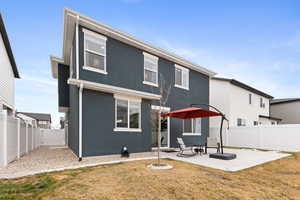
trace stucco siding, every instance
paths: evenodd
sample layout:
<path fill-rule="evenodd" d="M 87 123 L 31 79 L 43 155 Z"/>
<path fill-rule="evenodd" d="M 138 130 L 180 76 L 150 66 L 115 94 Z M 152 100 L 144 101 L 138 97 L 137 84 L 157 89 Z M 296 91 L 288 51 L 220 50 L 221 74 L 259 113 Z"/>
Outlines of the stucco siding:
<path fill-rule="evenodd" d="M 1 34 L 0 35 L 0 103 L 1 105 L 1 101 L 7 106 L 11 108 L 11 109 L 15 109 L 15 91 L 14 74 L 7 53 Z"/>

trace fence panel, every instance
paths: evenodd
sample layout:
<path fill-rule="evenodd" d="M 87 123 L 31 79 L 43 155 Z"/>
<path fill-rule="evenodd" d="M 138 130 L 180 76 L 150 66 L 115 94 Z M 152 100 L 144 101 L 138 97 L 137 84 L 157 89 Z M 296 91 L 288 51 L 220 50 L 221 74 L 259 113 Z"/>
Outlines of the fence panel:
<path fill-rule="evenodd" d="M 41 138 L 40 144 L 43 145 L 65 145 L 65 133 L 64 129 L 40 129 L 40 140 Z"/>
<path fill-rule="evenodd" d="M 17 158 L 18 152 L 18 147 L 17 149 L 18 143 L 18 121 L 16 118 L 7 116 L 7 121 L 7 158 L 8 163 L 13 161 Z"/>
<path fill-rule="evenodd" d="M 5 127 L 4 127 L 6 123 L 6 118 L 4 114 L 0 111 L 0 167 L 5 165 L 5 154 L 4 156 L 5 150 L 4 151 L 5 146 L 4 141 L 5 136 L 4 135 L 4 131 Z"/>
<path fill-rule="evenodd" d="M 289 125 L 269 125 L 250 127 L 230 127 L 229 130 L 225 129 L 223 131 L 223 142 L 224 146 L 243 147 L 262 149 L 273 150 L 286 151 L 295 152 L 300 151 L 300 124 L 291 124 Z M 210 136 L 219 137 L 219 128 L 210 128 Z"/>
<path fill-rule="evenodd" d="M 25 122 L 21 120 L 20 131 L 20 156 L 23 156 L 26 152 L 26 126 Z"/>

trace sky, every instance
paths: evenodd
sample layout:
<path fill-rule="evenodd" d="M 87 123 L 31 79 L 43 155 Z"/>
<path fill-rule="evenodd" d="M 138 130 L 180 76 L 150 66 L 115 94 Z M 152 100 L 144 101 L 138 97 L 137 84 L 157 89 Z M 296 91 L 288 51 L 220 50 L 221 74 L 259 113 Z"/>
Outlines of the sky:
<path fill-rule="evenodd" d="M 158 1 L 140 0 L 78 1 L 74 0 L 28 1 L 1 0 L 0 11 L 2 13 L 15 58 L 21 77 L 16 83 L 16 107 L 18 111 L 51 113 L 55 125 L 59 124 L 59 117 L 64 115 L 58 113 L 57 80 L 52 78 L 49 55 L 62 56 L 63 8 L 68 7 L 108 25 L 190 60 L 213 71 L 217 72 L 219 77 L 233 78 L 250 85 L 277 98 L 300 97 L 300 1 L 284 0 L 260 0 L 242 1 L 226 0 L 199 1 L 164 0 Z"/>

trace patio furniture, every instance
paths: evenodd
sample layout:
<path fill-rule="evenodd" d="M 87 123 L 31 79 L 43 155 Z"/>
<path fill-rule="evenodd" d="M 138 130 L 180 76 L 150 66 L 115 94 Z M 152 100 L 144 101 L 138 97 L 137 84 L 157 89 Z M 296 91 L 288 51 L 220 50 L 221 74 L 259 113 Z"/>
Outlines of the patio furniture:
<path fill-rule="evenodd" d="M 220 143 L 218 142 L 218 138 L 216 137 L 207 137 L 207 141 L 205 145 L 205 154 L 207 154 L 207 149 L 210 148 L 215 148 L 217 149 L 217 153 L 220 153 Z"/>
<path fill-rule="evenodd" d="M 206 146 L 200 145 L 193 145 L 194 148 L 193 148 L 195 152 L 196 153 L 200 154 L 201 157 L 204 152 L 204 147 Z"/>
<path fill-rule="evenodd" d="M 177 154 L 177 156 L 182 157 L 188 157 L 196 155 L 196 154 L 193 149 L 193 145 L 192 147 L 186 147 L 182 138 L 177 138 L 177 141 L 179 145 L 180 150 Z M 187 151 L 191 151 L 191 153 L 184 153 Z"/>

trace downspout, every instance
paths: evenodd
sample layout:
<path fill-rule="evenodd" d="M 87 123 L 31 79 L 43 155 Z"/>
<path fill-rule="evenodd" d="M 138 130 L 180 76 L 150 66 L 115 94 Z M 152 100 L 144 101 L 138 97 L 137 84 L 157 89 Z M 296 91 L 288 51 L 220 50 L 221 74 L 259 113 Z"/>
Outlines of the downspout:
<path fill-rule="evenodd" d="M 82 96 L 83 88 L 83 84 L 80 84 L 79 91 L 79 161 L 83 160 L 82 159 Z"/>
<path fill-rule="evenodd" d="M 79 148 L 78 153 L 79 161 L 83 160 L 82 159 L 82 100 L 83 84 L 80 84 L 79 91 L 79 123 L 78 127 L 79 131 L 78 130 L 79 136 L 79 145 L 78 143 Z M 77 15 L 76 22 L 76 79 L 79 80 L 79 15 Z"/>

